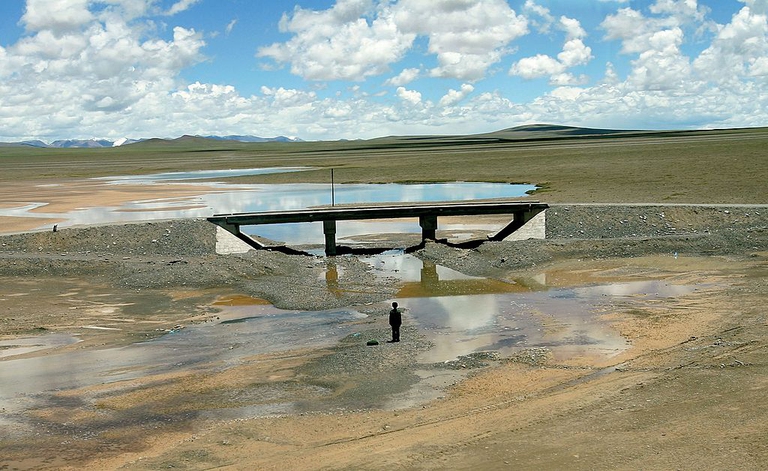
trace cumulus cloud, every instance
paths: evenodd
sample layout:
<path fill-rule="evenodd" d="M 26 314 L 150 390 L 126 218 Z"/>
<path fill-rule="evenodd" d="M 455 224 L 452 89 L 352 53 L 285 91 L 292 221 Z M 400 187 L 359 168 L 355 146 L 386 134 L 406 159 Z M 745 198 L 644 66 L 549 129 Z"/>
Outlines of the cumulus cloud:
<path fill-rule="evenodd" d="M 626 54 L 639 55 L 632 62 L 633 69 L 629 81 L 636 88 L 646 90 L 672 89 L 690 86 L 690 60 L 680 51 L 684 38 L 684 31 L 679 25 L 679 19 L 671 16 L 647 18 L 639 11 L 626 7 L 613 15 L 608 16 L 601 25 L 606 32 L 606 38 L 610 40 L 620 40 L 622 44 L 621 51 Z M 660 0 L 653 9 L 660 13 L 667 12 L 671 7 L 666 0 Z M 681 10 L 675 10 L 676 14 Z"/>
<path fill-rule="evenodd" d="M 567 72 L 568 69 L 587 64 L 593 57 L 591 48 L 585 45 L 582 39 L 587 35 L 578 20 L 561 16 L 558 23 L 558 29 L 565 33 L 566 39 L 562 50 L 556 58 L 543 54 L 521 59 L 514 64 L 509 71 L 509 75 L 518 76 L 530 80 L 545 77 L 550 77 L 550 83 L 559 85 L 574 84 L 585 81 L 583 77 L 577 78 Z"/>
<path fill-rule="evenodd" d="M 310 80 L 361 80 L 373 75 L 379 75 L 389 70 L 389 65 L 402 59 L 415 38 L 414 34 L 404 33 L 399 30 L 388 7 L 384 4 L 376 13 L 376 18 L 370 22 L 363 17 L 372 11 L 372 2 L 367 0 L 340 0 L 331 8 L 324 11 L 307 10 L 297 6 L 291 15 L 284 15 L 280 23 L 280 31 L 294 35 L 289 41 L 260 48 L 257 53 L 258 57 L 270 58 L 281 64 L 290 64 L 292 73 Z"/>
<path fill-rule="evenodd" d="M 188 25 L 178 26 L 165 14 L 202 3 L 146 0 L 29 0 L 19 25 L 27 32 L 15 42 L 0 47 L 0 140 L 22 138 L 175 136 L 194 133 L 297 135 L 305 139 L 365 138 L 391 134 L 482 132 L 532 122 L 558 122 L 584 126 L 645 128 L 755 126 L 768 123 L 768 22 L 766 0 L 740 0 L 731 18 L 715 25 L 702 0 L 657 0 L 633 8 L 634 2 L 612 2 L 598 32 L 586 31 L 584 18 L 560 16 L 530 0 L 516 14 L 504 0 L 341 0 L 325 11 L 298 7 L 285 14 L 280 26 L 289 39 L 258 49 L 261 59 L 282 64 L 306 80 L 346 80 L 354 82 L 337 86 L 296 81 L 293 86 L 262 86 L 255 77 L 256 91 L 248 96 L 229 83 L 185 82 L 183 73 L 205 59 L 203 35 Z M 535 51 L 509 65 L 511 75 L 525 79 L 547 78 L 550 89 L 532 98 L 484 78 L 507 60 L 529 28 L 542 34 L 531 39 L 554 42 L 554 52 Z M 624 55 L 614 68 L 599 41 Z"/>
<path fill-rule="evenodd" d="M 169 41 L 156 38 L 144 39 L 147 25 L 125 21 L 138 11 L 146 11 L 148 3 L 112 0 L 110 7 L 97 12 L 88 10 L 88 0 L 59 0 L 55 1 L 29 0 L 22 21 L 28 34 L 6 49 L 0 57 L 0 106 L 4 111 L 3 125 L 10 134 L 39 136 L 54 135 L 63 128 L 79 130 L 105 114 L 141 108 L 174 88 L 174 79 L 182 69 L 202 60 L 201 50 L 205 44 L 200 34 L 190 29 L 174 27 Z"/>
<path fill-rule="evenodd" d="M 551 14 L 549 9 L 540 5 L 536 4 L 534 0 L 526 0 L 526 1 L 523 7 L 523 12 L 528 16 L 528 20 L 540 33 L 549 33 L 551 25 L 555 23 L 555 17 Z"/>
<path fill-rule="evenodd" d="M 438 66 L 430 71 L 432 76 L 455 78 L 465 80 L 477 80 L 483 77 L 489 67 L 500 61 L 510 43 L 528 32 L 526 19 L 516 14 L 505 0 L 401 0 L 393 7 L 395 24 L 404 32 L 429 37 L 428 51 L 437 56 Z"/>
<path fill-rule="evenodd" d="M 556 59 L 544 54 L 538 54 L 538 55 L 521 59 L 513 66 L 510 72 L 513 75 L 519 76 L 526 79 L 533 79 L 562 73 L 565 69 L 564 65 Z"/>
<path fill-rule="evenodd" d="M 290 40 L 258 49 L 257 56 L 271 59 L 281 64 L 290 64 L 291 72 L 309 80 L 360 80 L 387 72 L 390 65 L 399 61 L 411 48 L 416 37 L 423 36 L 429 39 L 428 51 L 436 56 L 439 65 L 430 71 L 431 76 L 475 80 L 482 78 L 489 67 L 498 62 L 508 52 L 507 47 L 515 39 L 527 33 L 527 20 L 516 14 L 504 0 L 400 0 L 396 2 L 383 1 L 375 5 L 371 0 L 339 0 L 329 10 L 317 11 L 298 7 L 290 14 L 285 15 L 280 23 L 281 31 L 294 35 Z"/>
<path fill-rule="evenodd" d="M 474 91 L 474 87 L 469 84 L 463 84 L 459 90 L 449 90 L 447 94 L 442 97 L 440 101 L 440 106 L 445 107 L 451 106 L 457 104 L 465 98 L 472 92 Z"/>
<path fill-rule="evenodd" d="M 764 14 L 768 13 L 768 0 L 738 0 L 747 5 L 753 13 L 758 14 Z"/>
<path fill-rule="evenodd" d="M 734 81 L 746 76 L 765 76 L 765 63 L 768 56 L 768 16 L 764 13 L 758 13 L 752 10 L 758 1 L 750 1 L 748 6 L 741 9 L 732 19 L 730 23 L 721 28 L 710 46 L 700 54 L 693 64 L 694 69 L 709 80 L 725 83 Z"/>
<path fill-rule="evenodd" d="M 89 0 L 28 0 L 25 12 L 21 20 L 28 32 L 44 30 L 56 35 L 78 30 L 83 26 L 91 22 L 94 18 L 88 7 Z"/>
<path fill-rule="evenodd" d="M 385 85 L 396 86 L 400 86 L 405 85 L 415 80 L 420 74 L 420 70 L 417 68 L 407 68 L 402 70 L 400 74 L 385 81 Z"/>
<path fill-rule="evenodd" d="M 400 99 L 404 101 L 415 105 L 421 103 L 422 99 L 422 96 L 420 92 L 413 90 L 409 90 L 404 87 L 398 87 L 396 91 L 397 95 Z"/>

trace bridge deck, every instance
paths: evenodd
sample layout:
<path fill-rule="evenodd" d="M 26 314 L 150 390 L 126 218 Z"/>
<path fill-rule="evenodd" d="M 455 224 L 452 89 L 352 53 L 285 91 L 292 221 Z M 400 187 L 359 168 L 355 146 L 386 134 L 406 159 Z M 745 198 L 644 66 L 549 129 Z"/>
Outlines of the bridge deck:
<path fill-rule="evenodd" d="M 334 256 L 336 252 L 335 238 L 336 230 L 336 221 L 345 220 L 384 219 L 418 217 L 422 230 L 422 239 L 434 239 L 438 216 L 456 216 L 502 214 L 514 214 L 514 220 L 496 235 L 501 239 L 520 227 L 538 213 L 548 208 L 548 205 L 537 201 L 528 202 L 504 200 L 477 200 L 473 201 L 406 204 L 389 203 L 385 205 L 360 205 L 338 206 L 297 210 L 244 213 L 218 214 L 208 218 L 209 221 L 222 227 L 250 245 L 261 248 L 258 243 L 240 231 L 239 226 L 322 221 L 326 240 L 326 253 Z"/>
<path fill-rule="evenodd" d="M 548 205 L 537 202 L 503 201 L 475 201 L 471 202 L 449 202 L 414 204 L 391 204 L 387 205 L 343 206 L 297 210 L 261 212 L 257 213 L 243 213 L 217 214 L 207 219 L 214 223 L 223 222 L 229 224 L 250 225 L 304 222 L 335 220 L 351 220 L 419 217 L 428 215 L 447 216 L 502 214 L 513 214 L 517 212 L 538 209 L 546 209 Z"/>

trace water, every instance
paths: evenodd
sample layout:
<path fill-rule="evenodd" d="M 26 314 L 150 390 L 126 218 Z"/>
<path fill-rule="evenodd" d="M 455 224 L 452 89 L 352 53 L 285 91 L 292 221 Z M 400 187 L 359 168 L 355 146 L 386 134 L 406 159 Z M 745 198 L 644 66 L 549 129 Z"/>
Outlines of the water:
<path fill-rule="evenodd" d="M 210 179 L 217 179 L 241 176 L 266 175 L 270 174 L 294 172 L 313 170 L 309 167 L 275 167 L 273 168 L 235 169 L 217 170 L 207 170 L 180 172 L 168 172 L 153 174 L 139 175 L 117 176 L 99 177 L 94 179 L 117 184 L 121 183 L 128 184 L 145 184 L 161 182 L 169 182 Z"/>
<path fill-rule="evenodd" d="M 365 318 L 364 314 L 348 309 L 311 312 L 281 310 L 269 305 L 228 306 L 217 322 L 196 325 L 173 331 L 157 339 L 123 347 L 97 350 L 85 350 L 56 354 L 53 348 L 78 342 L 76 336 L 56 334 L 5 342 L 9 347 L 6 361 L 0 361 L 0 408 L 13 413 L 21 404 L 19 398 L 38 395 L 45 392 L 79 388 L 128 380 L 175 371 L 209 371 L 238 364 L 244 358 L 264 353 L 304 348 L 314 348 L 332 345 L 352 332 L 349 322 Z M 10 356 L 28 353 L 31 346 L 50 349 L 47 355 L 13 360 Z"/>
<path fill-rule="evenodd" d="M 493 350 L 506 357 L 523 348 L 542 347 L 550 349 L 558 360 L 576 357 L 612 358 L 630 347 L 626 340 L 600 318 L 600 314 L 617 302 L 630 300 L 635 304 L 693 293 L 695 287 L 673 284 L 660 280 L 637 281 L 551 289 L 540 283 L 510 283 L 471 276 L 412 257 L 391 253 L 366 259 L 381 276 L 396 276 L 403 282 L 395 300 L 407 310 L 406 317 L 436 346 L 419 359 L 425 363 L 449 361 L 474 352 Z"/>
<path fill-rule="evenodd" d="M 628 342 L 600 316 L 606 312 L 615 312 L 616 305 L 656 305 L 659 299 L 681 296 L 694 292 L 695 287 L 654 280 L 603 283 L 564 288 L 548 288 L 545 272 L 533 280 L 507 282 L 474 277 L 394 251 L 364 259 L 378 276 L 400 279 L 398 294 L 380 306 L 383 313 L 394 299 L 405 309 L 403 342 L 410 342 L 413 329 L 434 345 L 417 359 L 423 365 L 450 361 L 474 352 L 497 351 L 505 358 L 524 348 L 543 347 L 551 351 L 556 362 L 605 362 L 629 348 Z M 217 375 L 235 366 L 253 364 L 255 355 L 293 352 L 330 346 L 357 332 L 366 316 L 353 308 L 321 311 L 285 311 L 243 296 L 225 299 L 215 305 L 223 310 L 216 321 L 175 330 L 157 339 L 118 348 L 72 350 L 59 353 L 56 348 L 78 342 L 77 336 L 60 333 L 0 343 L 0 398 L 0 426 L 17 431 L 29 411 L 40 408 L 69 391 L 114 384 L 114 389 L 131 388 L 131 379 L 143 384 L 168 380 L 162 375 Z M 243 390 L 264 399 L 242 407 L 209 406 L 199 417 L 230 418 L 292 413 L 299 407 L 295 397 L 260 377 L 253 377 L 254 385 Z M 391 398 L 386 407 L 397 408 L 426 401 L 442 393 L 438 386 L 453 377 L 451 371 L 426 369 L 418 372 L 425 378 L 408 392 Z M 329 260 L 326 278 L 331 293 L 347 275 Z M 17 359 L 13 356 L 31 353 L 31 349 L 46 349 L 38 356 Z M 375 326 L 384 328 L 386 320 L 382 317 Z M 357 336 L 363 343 L 370 335 Z M 326 396 L 329 391 L 315 392 Z"/>
<path fill-rule="evenodd" d="M 195 195 L 186 197 L 164 198 L 152 198 L 129 201 L 115 206 L 85 206 L 64 213 L 46 212 L 47 203 L 33 201 L 7 208 L 0 208 L 0 216 L 49 218 L 60 226 L 89 225 L 166 219 L 204 218 L 214 214 L 304 209 L 319 206 L 335 204 L 426 202 L 522 197 L 537 187 L 530 185 L 516 185 L 497 183 L 470 183 L 464 182 L 425 184 L 340 184 L 332 186 L 328 184 L 229 184 L 225 182 L 227 177 L 308 170 L 303 167 L 286 167 L 208 171 L 175 172 L 146 175 L 105 177 L 91 180 L 98 183 L 101 189 L 122 188 L 128 185 L 139 185 L 143 187 L 157 187 L 157 194 L 163 195 L 163 188 L 187 189 Z M 288 244 L 310 244 L 322 239 L 322 223 L 251 226 L 244 228 L 249 234 Z M 351 221 L 338 224 L 337 240 L 368 234 L 391 233 L 419 233 L 418 219 L 389 222 Z M 55 188 L 56 194 L 66 194 L 67 188 L 63 185 Z M 463 229 L 459 226 L 441 225 L 441 229 Z M 51 228 L 52 223 L 40 227 Z"/>
<path fill-rule="evenodd" d="M 625 339 L 599 317 L 607 307 L 621 300 L 642 303 L 691 293 L 695 288 L 654 280 L 552 289 L 540 285 L 535 287 L 468 276 L 447 268 L 423 262 L 409 255 L 391 253 L 366 259 L 380 276 L 397 276 L 403 281 L 396 299 L 405 310 L 405 324 L 414 327 L 435 346 L 418 359 L 422 363 L 446 362 L 474 352 L 494 350 L 506 357 L 523 348 L 546 347 L 560 360 L 576 357 L 610 358 L 630 347 Z M 355 332 L 354 322 L 367 317 L 353 309 L 344 309 L 312 312 L 279 310 L 270 305 L 234 302 L 214 322 L 192 326 L 169 333 L 160 338 L 119 348 L 56 353 L 55 349 L 78 341 L 76 336 L 55 334 L 3 342 L 0 346 L 5 358 L 0 364 L 0 406 L 10 411 L 20 406 L 19 398 L 44 392 L 78 388 L 176 371 L 193 370 L 203 372 L 236 365 L 253 355 L 307 348 L 328 346 Z M 48 349 L 47 355 L 18 359 L 12 356 L 28 353 L 34 349 Z"/>

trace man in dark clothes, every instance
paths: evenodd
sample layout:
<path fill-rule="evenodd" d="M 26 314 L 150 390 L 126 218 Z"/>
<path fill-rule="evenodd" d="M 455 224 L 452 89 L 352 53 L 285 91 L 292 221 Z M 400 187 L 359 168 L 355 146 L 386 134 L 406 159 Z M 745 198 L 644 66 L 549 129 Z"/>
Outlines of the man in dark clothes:
<path fill-rule="evenodd" d="M 392 309 L 389 314 L 389 323 L 392 329 L 392 340 L 389 342 L 400 342 L 400 327 L 402 323 L 402 318 L 400 310 L 398 308 L 398 303 L 393 301 L 392 305 Z"/>

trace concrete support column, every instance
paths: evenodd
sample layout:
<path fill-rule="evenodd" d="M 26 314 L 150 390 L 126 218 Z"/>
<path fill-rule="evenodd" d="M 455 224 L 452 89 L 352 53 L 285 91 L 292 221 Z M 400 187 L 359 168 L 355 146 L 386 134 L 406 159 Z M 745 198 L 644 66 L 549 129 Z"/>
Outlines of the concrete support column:
<path fill-rule="evenodd" d="M 337 254 L 337 250 L 335 238 L 336 234 L 336 220 L 323 220 L 323 228 L 325 236 L 325 251 L 326 255 L 330 256 L 334 256 Z"/>
<path fill-rule="evenodd" d="M 437 215 L 425 215 L 419 217 L 419 223 L 422 229 L 422 240 L 430 239 L 431 240 L 436 240 L 437 220 Z"/>
<path fill-rule="evenodd" d="M 218 225 L 235 236 L 238 237 L 240 236 L 240 229 L 239 225 L 232 224 L 226 223 L 218 223 Z"/>

